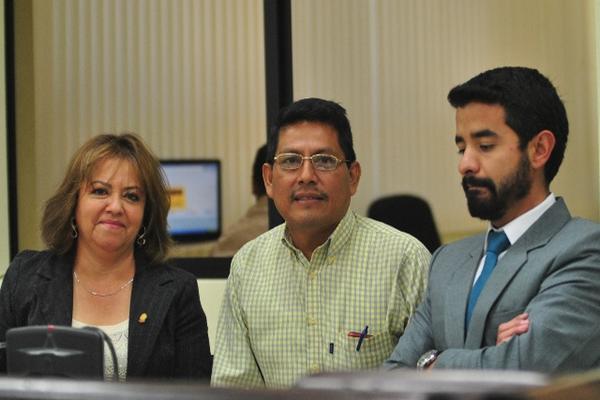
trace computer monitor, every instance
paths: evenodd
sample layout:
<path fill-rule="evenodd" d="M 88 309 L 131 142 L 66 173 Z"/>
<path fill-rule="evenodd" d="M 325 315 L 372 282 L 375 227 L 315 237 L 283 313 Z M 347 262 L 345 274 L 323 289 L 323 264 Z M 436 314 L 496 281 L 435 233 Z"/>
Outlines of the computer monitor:
<path fill-rule="evenodd" d="M 168 215 L 169 233 L 176 242 L 197 242 L 217 239 L 221 233 L 221 166 L 219 160 L 195 159 L 193 160 L 161 160 L 161 165 L 167 179 L 171 201 L 171 207 Z"/>

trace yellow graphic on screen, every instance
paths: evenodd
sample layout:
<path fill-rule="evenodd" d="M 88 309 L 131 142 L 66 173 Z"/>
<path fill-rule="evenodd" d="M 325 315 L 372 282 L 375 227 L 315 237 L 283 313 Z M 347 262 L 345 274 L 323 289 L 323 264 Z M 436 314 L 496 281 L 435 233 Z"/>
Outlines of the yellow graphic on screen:
<path fill-rule="evenodd" d="M 186 195 L 184 187 L 173 187 L 168 190 L 170 198 L 171 204 L 171 209 L 176 210 L 182 210 L 186 208 Z"/>

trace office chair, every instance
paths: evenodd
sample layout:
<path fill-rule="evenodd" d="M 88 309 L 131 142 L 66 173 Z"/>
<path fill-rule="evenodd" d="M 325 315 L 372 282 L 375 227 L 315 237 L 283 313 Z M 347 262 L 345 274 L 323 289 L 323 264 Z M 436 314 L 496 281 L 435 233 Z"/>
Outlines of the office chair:
<path fill-rule="evenodd" d="M 372 202 L 368 209 L 368 217 L 383 222 L 409 234 L 415 237 L 425 245 L 428 250 L 432 253 L 441 245 L 441 242 L 429 204 L 423 199 L 419 197 L 411 195 L 393 195 L 378 199 Z"/>

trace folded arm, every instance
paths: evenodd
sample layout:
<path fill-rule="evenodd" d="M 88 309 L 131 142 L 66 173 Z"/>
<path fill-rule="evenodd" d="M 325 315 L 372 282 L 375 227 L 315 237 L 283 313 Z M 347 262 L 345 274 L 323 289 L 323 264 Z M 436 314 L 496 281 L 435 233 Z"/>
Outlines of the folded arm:
<path fill-rule="evenodd" d="M 600 342 L 596 339 L 600 334 L 600 302 L 597 297 L 600 292 L 600 251 L 593 247 L 597 245 L 593 243 L 570 257 L 561 255 L 557 257 L 540 287 L 539 292 L 531 300 L 526 308 L 527 318 L 518 317 L 499 327 L 496 346 L 489 346 L 478 349 L 446 349 L 437 359 L 436 368 L 478 368 L 501 369 L 521 369 L 547 372 L 570 371 L 585 369 L 597 366 L 600 359 Z"/>

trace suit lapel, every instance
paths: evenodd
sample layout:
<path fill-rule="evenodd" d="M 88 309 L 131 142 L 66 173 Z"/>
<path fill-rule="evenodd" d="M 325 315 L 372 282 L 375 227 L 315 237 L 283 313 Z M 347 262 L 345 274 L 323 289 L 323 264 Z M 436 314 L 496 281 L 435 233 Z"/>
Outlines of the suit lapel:
<path fill-rule="evenodd" d="M 528 259 L 528 252 L 534 249 L 545 245 L 571 218 L 568 210 L 562 199 L 558 198 L 556 203 L 549 209 L 509 248 L 504 256 L 499 261 L 481 293 L 473 312 L 466 339 L 465 348 L 477 348 L 481 347 L 486 326 L 485 322 L 491 309 L 506 287 L 517 273 L 526 263 Z"/>
<path fill-rule="evenodd" d="M 71 326 L 72 322 L 73 294 L 72 259 L 69 257 L 56 256 L 56 262 L 49 261 L 42 266 L 38 272 L 40 278 L 38 283 L 33 289 L 40 304 L 41 315 L 39 319 L 33 322 L 36 324 L 50 324 L 67 326 Z M 52 298 L 52 302 L 47 300 Z"/>
<path fill-rule="evenodd" d="M 146 368 L 149 356 L 154 352 L 155 343 L 176 291 L 170 275 L 158 270 L 163 266 L 145 267 L 136 260 L 137 273 L 133 285 L 130 312 L 128 351 L 128 375 L 135 376 L 141 375 Z M 145 320 L 141 315 L 145 313 Z"/>
<path fill-rule="evenodd" d="M 445 336 L 447 340 L 447 346 L 451 348 L 462 348 L 465 340 L 464 325 L 466 310 L 466 306 L 474 277 L 482 251 L 484 235 L 481 235 L 473 240 L 470 248 L 465 248 L 465 257 L 461 260 L 457 260 L 458 266 L 448 283 L 448 287 L 446 293 L 446 306 L 448 311 L 445 315 Z"/>

